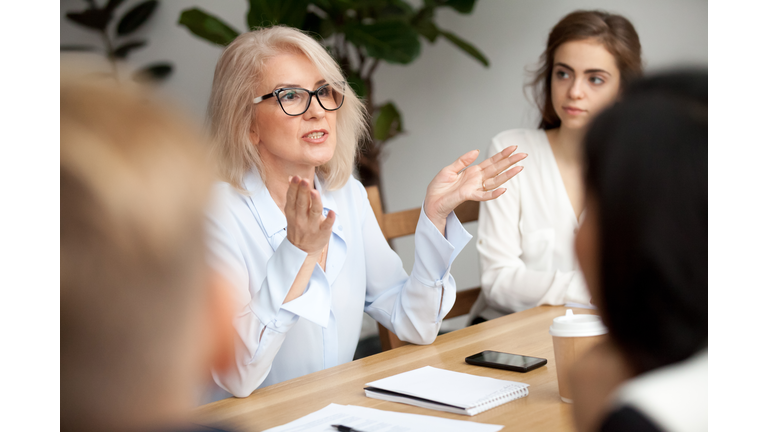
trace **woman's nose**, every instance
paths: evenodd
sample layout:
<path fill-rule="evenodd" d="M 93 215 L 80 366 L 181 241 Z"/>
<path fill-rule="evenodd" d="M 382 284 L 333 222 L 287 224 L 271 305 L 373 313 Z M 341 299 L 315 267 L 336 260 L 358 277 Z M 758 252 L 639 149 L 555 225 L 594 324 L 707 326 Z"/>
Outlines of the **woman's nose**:
<path fill-rule="evenodd" d="M 579 79 L 575 79 L 573 82 L 569 90 L 569 97 L 576 100 L 580 99 L 584 97 L 583 86 L 583 82 Z"/>
<path fill-rule="evenodd" d="M 316 96 L 312 96 L 310 100 L 310 106 L 304 114 L 305 119 L 318 118 L 323 118 L 325 115 L 325 111 L 318 101 Z"/>

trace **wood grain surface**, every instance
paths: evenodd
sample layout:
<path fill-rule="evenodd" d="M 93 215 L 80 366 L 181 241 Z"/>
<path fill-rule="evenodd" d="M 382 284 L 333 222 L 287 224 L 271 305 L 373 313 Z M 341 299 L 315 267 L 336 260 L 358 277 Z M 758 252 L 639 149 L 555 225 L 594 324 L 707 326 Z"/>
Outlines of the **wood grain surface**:
<path fill-rule="evenodd" d="M 257 390 L 247 398 L 231 398 L 205 405 L 195 409 L 194 420 L 199 424 L 223 427 L 231 430 L 254 431 L 264 430 L 290 422 L 322 408 L 331 403 L 356 405 L 391 411 L 420 414 L 492 424 L 505 425 L 503 431 L 572 431 L 571 405 L 561 402 L 559 397 L 553 345 L 548 330 L 553 318 L 565 314 L 566 307 L 541 306 L 439 336 L 433 344 L 425 346 L 409 345 Z M 369 398 L 364 395 L 364 385 L 369 382 L 428 365 L 435 367 L 477 375 L 529 383 L 529 396 L 508 403 L 471 417 Z M 484 350 L 493 350 L 546 358 L 547 365 L 527 373 L 519 373 L 465 364 L 464 358 Z M 589 310 L 574 309 L 574 313 L 595 313 Z"/>

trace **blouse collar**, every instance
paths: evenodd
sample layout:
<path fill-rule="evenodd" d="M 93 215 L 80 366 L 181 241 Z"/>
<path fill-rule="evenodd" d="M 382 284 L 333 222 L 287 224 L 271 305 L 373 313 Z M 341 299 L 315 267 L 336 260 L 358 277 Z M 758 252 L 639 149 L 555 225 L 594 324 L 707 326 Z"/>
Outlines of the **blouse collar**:
<path fill-rule="evenodd" d="M 272 198 L 259 173 L 254 167 L 245 174 L 243 181 L 244 188 L 249 192 L 253 204 L 260 218 L 267 235 L 272 237 L 279 232 L 287 228 L 287 219 L 283 213 Z M 314 180 L 314 184 L 321 196 L 325 216 L 330 209 L 338 213 L 337 204 L 332 194 L 324 190 L 324 185 L 315 173 Z"/>

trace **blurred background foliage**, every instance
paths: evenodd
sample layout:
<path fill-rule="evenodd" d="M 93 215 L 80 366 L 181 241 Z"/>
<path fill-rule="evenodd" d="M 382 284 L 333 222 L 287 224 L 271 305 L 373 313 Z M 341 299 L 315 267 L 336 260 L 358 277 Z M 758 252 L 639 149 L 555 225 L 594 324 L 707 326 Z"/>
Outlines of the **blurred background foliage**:
<path fill-rule="evenodd" d="M 476 0 L 424 0 L 419 8 L 401 0 L 251 0 L 245 21 L 248 29 L 280 24 L 307 31 L 320 42 L 338 62 L 350 85 L 363 100 L 369 115 L 369 129 L 371 140 L 361 143 L 361 151 L 357 167 L 360 180 L 366 185 L 380 185 L 380 158 L 384 143 L 404 132 L 404 123 L 399 110 L 393 101 L 375 103 L 373 75 L 381 61 L 404 65 L 413 62 L 420 54 L 423 39 L 433 44 L 441 37 L 488 68 L 490 62 L 481 51 L 457 35 L 436 25 L 434 18 L 438 8 L 450 8 L 462 14 L 471 14 Z M 197 36 L 218 45 L 226 46 L 240 33 L 213 14 L 198 8 L 191 8 L 181 12 L 179 23 Z"/>
<path fill-rule="evenodd" d="M 84 0 L 85 9 L 78 11 L 70 11 L 66 13 L 66 18 L 79 26 L 98 33 L 102 42 L 104 53 L 112 68 L 111 78 L 118 79 L 117 62 L 126 59 L 132 51 L 146 46 L 148 41 L 132 37 L 137 30 L 148 21 L 155 11 L 158 5 L 158 0 L 149 0 L 138 3 L 123 14 L 118 21 L 114 23 L 115 11 L 125 0 L 107 0 L 103 6 L 98 6 L 94 0 Z M 133 73 L 133 79 L 139 81 L 159 81 L 168 77 L 173 72 L 173 66 L 167 62 L 159 62 L 142 67 Z M 97 47 L 89 45 L 61 45 L 61 51 L 99 51 Z"/>

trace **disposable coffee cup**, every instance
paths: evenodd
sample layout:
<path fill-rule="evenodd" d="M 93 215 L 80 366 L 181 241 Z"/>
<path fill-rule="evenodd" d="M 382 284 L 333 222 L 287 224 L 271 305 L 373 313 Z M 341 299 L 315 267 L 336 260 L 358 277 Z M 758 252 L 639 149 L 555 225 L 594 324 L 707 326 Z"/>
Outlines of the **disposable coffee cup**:
<path fill-rule="evenodd" d="M 572 403 L 572 395 L 568 378 L 571 367 L 577 359 L 596 344 L 606 337 L 607 330 L 599 316 L 588 314 L 574 314 L 572 310 L 568 309 L 565 316 L 555 317 L 549 331 L 553 340 L 556 367 L 560 398 L 567 403 Z"/>

